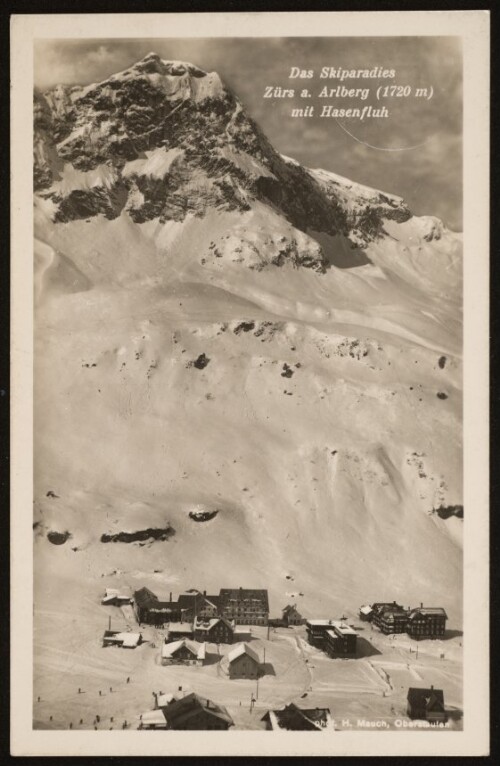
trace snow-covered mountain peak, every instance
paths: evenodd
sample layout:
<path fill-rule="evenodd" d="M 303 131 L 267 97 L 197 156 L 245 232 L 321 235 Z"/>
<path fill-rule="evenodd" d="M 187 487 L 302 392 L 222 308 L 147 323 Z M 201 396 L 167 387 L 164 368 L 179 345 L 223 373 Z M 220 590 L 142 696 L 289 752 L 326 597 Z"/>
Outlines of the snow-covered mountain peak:
<path fill-rule="evenodd" d="M 212 211 L 248 212 L 261 203 L 303 232 L 314 231 L 330 236 L 341 235 L 357 248 L 385 235 L 384 220 L 403 222 L 412 216 L 402 198 L 355 183 L 324 169 L 311 170 L 276 152 L 234 94 L 225 86 L 216 72 L 206 72 L 189 62 L 163 59 L 152 51 L 141 60 L 101 82 L 80 86 L 57 86 L 43 94 L 35 94 L 35 187 L 41 196 L 52 201 L 56 221 L 83 219 L 102 214 L 111 219 L 125 213 L 138 223 L 154 219 L 161 223 L 184 220 L 190 214 L 200 218 Z M 299 260 L 311 264 L 309 256 Z"/>

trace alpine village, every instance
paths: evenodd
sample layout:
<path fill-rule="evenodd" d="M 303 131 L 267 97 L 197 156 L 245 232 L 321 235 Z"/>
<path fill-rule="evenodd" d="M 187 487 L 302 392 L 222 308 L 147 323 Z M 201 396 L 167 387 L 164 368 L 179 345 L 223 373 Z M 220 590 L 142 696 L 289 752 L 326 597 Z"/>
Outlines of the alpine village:
<path fill-rule="evenodd" d="M 320 661 L 357 663 L 379 653 L 377 637 L 393 641 L 402 633 L 415 642 L 413 651 L 418 659 L 419 643 L 425 640 L 445 640 L 447 615 L 443 608 L 432 606 L 405 607 L 396 602 L 377 602 L 359 607 L 357 625 L 345 616 L 335 618 L 304 617 L 294 602 L 282 607 L 281 617 L 270 617 L 268 590 L 263 589 L 221 588 L 217 595 L 193 588 L 173 599 L 171 592 L 165 601 L 146 586 L 134 592 L 107 587 L 100 603 L 107 608 L 107 626 L 102 635 L 102 648 L 140 651 L 145 645 L 153 650 L 148 656 L 155 665 L 159 688 L 152 689 L 150 709 L 137 709 L 135 719 L 120 721 L 111 715 L 109 727 L 97 712 L 91 723 L 94 728 L 154 730 L 227 730 L 233 728 L 251 728 L 269 730 L 333 731 L 354 726 L 364 728 L 390 728 L 386 720 L 367 717 L 350 721 L 326 704 L 308 703 L 311 686 L 298 697 L 278 706 L 262 704 L 262 687 L 266 676 L 285 683 L 289 667 L 280 667 L 280 657 L 273 650 L 282 635 L 298 648 L 308 673 Z M 443 689 L 421 683 L 406 688 L 404 709 L 391 708 L 396 728 L 449 728 L 457 716 L 456 710 L 446 708 Z M 210 699 L 196 684 L 196 676 L 209 665 L 216 665 L 217 676 L 241 691 L 236 715 L 229 712 L 224 699 Z M 190 673 L 188 683 L 179 684 L 178 670 Z M 253 721 L 253 726 L 240 725 L 245 716 Z M 134 682 L 128 675 L 124 681 L 126 687 Z M 382 689 L 382 697 L 388 696 L 388 689 Z M 108 691 L 99 690 L 99 699 Z M 120 628 L 112 627 L 118 619 Z M 369 639 L 362 634 L 369 630 Z"/>

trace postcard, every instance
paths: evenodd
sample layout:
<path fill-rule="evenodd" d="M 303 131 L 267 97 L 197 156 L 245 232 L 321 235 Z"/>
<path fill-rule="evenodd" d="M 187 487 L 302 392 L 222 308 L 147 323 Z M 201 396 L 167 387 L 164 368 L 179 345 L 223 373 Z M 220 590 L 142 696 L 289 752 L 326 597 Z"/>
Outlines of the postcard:
<path fill-rule="evenodd" d="M 13 755 L 487 755 L 489 746 L 488 651 L 488 270 L 489 14 L 450 12 L 15 15 L 12 19 L 12 309 L 13 414 L 11 747 Z"/>

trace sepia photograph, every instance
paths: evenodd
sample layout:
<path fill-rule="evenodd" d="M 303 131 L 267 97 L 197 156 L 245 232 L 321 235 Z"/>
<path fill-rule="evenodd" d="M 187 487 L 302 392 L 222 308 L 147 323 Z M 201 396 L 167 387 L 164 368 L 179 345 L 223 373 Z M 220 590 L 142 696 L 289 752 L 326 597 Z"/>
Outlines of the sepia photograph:
<path fill-rule="evenodd" d="M 209 754 L 238 754 L 238 735 L 260 753 L 276 753 L 337 755 L 344 737 L 374 743 L 362 752 L 382 754 L 389 740 L 405 755 L 404 735 L 431 753 L 471 731 L 464 699 L 467 640 L 487 656 L 487 639 L 478 642 L 473 625 L 487 626 L 487 592 L 481 579 L 476 603 L 465 600 L 474 527 L 488 518 L 482 491 L 471 508 L 470 484 L 480 480 L 468 452 L 484 448 L 464 430 L 469 392 L 486 399 L 487 355 L 469 356 L 464 341 L 472 320 L 466 259 L 476 259 L 479 278 L 488 272 L 486 227 L 473 253 L 463 179 L 468 150 L 465 33 L 439 30 L 427 12 L 427 35 L 404 25 L 360 33 L 352 22 L 333 32 L 338 14 L 285 14 L 323 18 L 314 34 L 283 32 L 259 13 L 262 35 L 246 33 L 232 16 L 220 34 L 205 20 L 194 37 L 169 14 L 115 31 L 108 16 L 73 34 L 69 17 L 34 17 L 27 40 L 33 69 L 16 95 L 32 108 L 22 146 L 32 164 L 31 184 L 32 228 L 22 225 L 28 268 L 24 290 L 32 296 L 31 477 L 26 489 L 24 556 L 32 558 L 26 610 L 30 624 L 29 716 L 39 749 L 24 751 L 18 734 L 18 754 L 109 754 L 100 744 L 111 731 L 116 755 L 141 753 L 141 736 L 152 754 L 204 752 L 191 734 L 176 751 L 178 732 L 224 732 L 225 750 L 213 744 Z M 487 44 L 487 14 L 461 14 L 472 18 Z M 487 212 L 487 187 L 483 179 L 474 188 Z M 481 327 L 471 346 L 488 344 Z M 61 738 L 62 750 L 44 744 Z"/>

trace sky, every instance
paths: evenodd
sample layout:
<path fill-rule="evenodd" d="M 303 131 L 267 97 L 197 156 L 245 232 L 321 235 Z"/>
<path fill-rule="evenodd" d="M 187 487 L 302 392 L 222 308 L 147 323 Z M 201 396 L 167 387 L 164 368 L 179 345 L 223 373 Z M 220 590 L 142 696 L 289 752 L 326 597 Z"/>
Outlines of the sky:
<path fill-rule="evenodd" d="M 455 231 L 462 230 L 462 57 L 459 39 L 439 37 L 236 38 L 221 38 L 40 40 L 35 42 L 34 85 L 43 91 L 57 84 L 87 84 L 100 81 L 128 67 L 153 50 L 165 59 L 188 61 L 206 71 L 216 71 L 228 87 L 235 93 L 278 151 L 309 167 L 329 170 L 353 180 L 403 197 L 415 215 L 436 215 Z M 379 119 L 331 118 L 319 116 L 325 103 L 340 107 L 386 106 L 390 116 Z M 349 69 L 395 69 L 396 77 L 384 79 L 323 79 L 319 77 L 322 67 Z M 320 98 L 319 93 L 325 87 L 370 88 L 369 98 Z M 375 90 L 386 85 L 411 86 L 411 95 L 376 100 Z M 293 98 L 263 98 L 267 86 L 296 91 Z M 291 117 L 292 109 L 311 105 L 315 109 L 312 117 Z M 312 78 L 289 78 L 292 67 L 315 72 Z M 433 88 L 432 98 L 416 97 L 415 89 Z M 298 95 L 305 87 L 311 94 L 307 100 Z"/>

